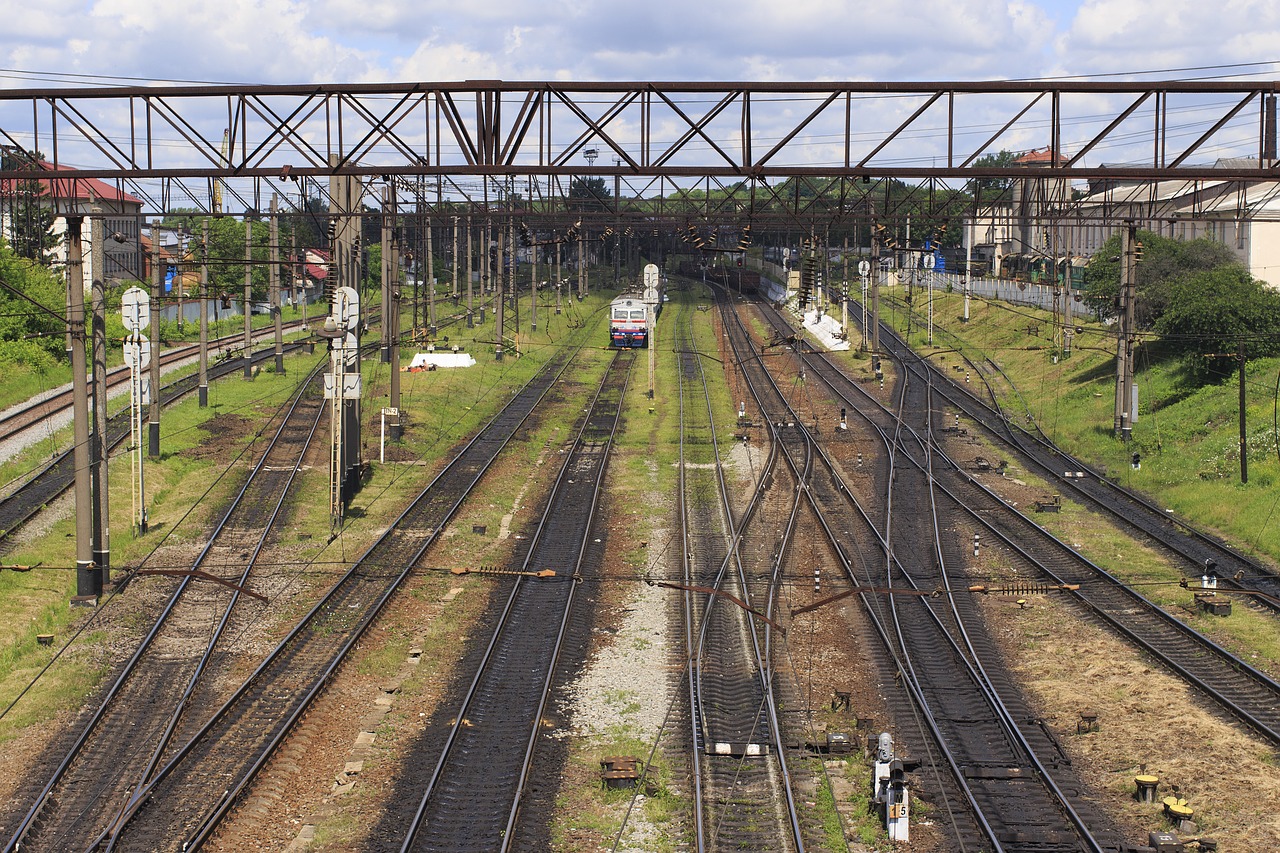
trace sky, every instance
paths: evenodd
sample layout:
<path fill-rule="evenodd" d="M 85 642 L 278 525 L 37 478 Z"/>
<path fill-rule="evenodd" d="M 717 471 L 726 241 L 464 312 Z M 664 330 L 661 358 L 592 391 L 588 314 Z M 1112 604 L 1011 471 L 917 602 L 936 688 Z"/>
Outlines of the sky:
<path fill-rule="evenodd" d="M 1028 79 L 1086 76 L 1267 79 L 1280 73 L 1280 4 L 1270 0 L 921 0 L 912 4 L 833 2 L 829 0 L 675 2 L 668 0 L 623 3 L 592 0 L 446 2 L 442 0 L 208 0 L 202 3 L 143 3 L 136 0 L 0 0 L 0 88 L 176 81 L 219 83 L 337 83 L 501 79 L 515 81 L 918 81 Z"/>

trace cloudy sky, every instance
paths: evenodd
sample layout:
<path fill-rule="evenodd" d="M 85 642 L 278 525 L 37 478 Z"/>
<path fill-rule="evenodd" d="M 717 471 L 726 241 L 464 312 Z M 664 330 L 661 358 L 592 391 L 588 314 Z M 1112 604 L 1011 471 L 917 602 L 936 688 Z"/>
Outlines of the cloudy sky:
<path fill-rule="evenodd" d="M 1088 79 L 1093 80 L 1243 80 L 1262 83 L 1280 78 L 1280 2 L 1265 0 L 928 0 L 898 5 L 830 0 L 732 0 L 616 2 L 565 0 L 542 4 L 511 0 L 212 0 L 168 3 L 133 0 L 0 0 L 0 89 L 181 83 L 263 84 L 450 82 L 473 80 L 619 82 L 884 82 Z M 1086 150 L 1082 165 L 1145 164 L 1153 157 L 1151 100 L 1099 146 L 1088 141 L 1134 97 L 1088 95 L 1062 100 L 1063 150 Z M 988 141 L 1028 99 L 956 102 L 955 141 L 961 155 L 1042 148 L 1051 140 L 1048 100 L 993 142 Z M 930 166 L 949 156 L 945 101 L 870 162 L 871 167 Z M 776 167 L 837 165 L 844 160 L 844 121 L 834 113 L 814 122 L 769 163 Z M 855 162 L 916 109 L 925 96 L 860 99 L 852 124 Z M 1196 139 L 1239 99 L 1230 93 L 1205 100 L 1185 99 L 1166 103 L 1171 151 Z M 1257 155 L 1258 110 L 1250 107 L 1194 152 L 1196 161 Z M 782 139 L 808 107 L 781 98 L 752 101 L 753 140 L 763 149 Z M 0 133 L 17 144 L 48 149 L 48 116 L 33 124 L 30 104 L 0 102 Z M 139 120 L 126 100 L 115 106 L 88 105 L 92 119 L 115 144 L 131 149 Z M 156 167 L 208 166 L 210 153 L 190 153 L 172 128 L 157 129 Z M 203 103 L 184 115 L 214 148 L 227 125 L 225 105 Z M 105 168 L 99 152 L 65 139 L 59 147 L 60 163 L 82 169 Z M 609 134 L 632 153 L 641 135 L 639 116 L 626 113 L 608 125 Z M 651 135 L 660 143 L 677 140 L 689 125 L 657 107 Z M 354 155 L 366 169 L 402 164 L 400 153 L 380 142 L 381 149 Z M 737 118 L 730 109 L 708 126 L 722 141 L 738 133 Z M 292 143 L 268 148 L 280 163 L 308 165 Z M 571 144 L 581 128 L 562 116 L 554 121 L 558 143 Z M 327 134 L 322 113 L 299 135 L 314 142 Z M 692 165 L 717 156 L 696 148 L 697 140 L 681 153 Z M 412 135 L 417 118 L 397 125 L 415 150 L 426 141 Z M 603 141 L 593 137 L 564 154 L 581 164 L 584 148 Z M 442 163 L 460 162 L 458 149 L 440 155 Z M 688 105 L 695 116 L 713 101 Z M 521 151 L 518 164 L 542 156 Z M 628 191 L 645 195 L 650 189 L 640 183 Z"/>
<path fill-rule="evenodd" d="M 1148 71 L 1167 77 L 1275 77 L 1280 67 L 1280 5 L 1272 0 L 922 0 L 912 4 L 834 2 L 830 0 L 674 2 L 667 0 L 628 3 L 570 0 L 548 3 L 439 0 L 214 0 L 174 3 L 129 0 L 0 0 L 0 86 L 92 85 L 134 81 L 191 81 L 221 83 L 273 83 L 504 80 L 679 81 L 975 80 L 1110 75 L 1133 77 Z"/>

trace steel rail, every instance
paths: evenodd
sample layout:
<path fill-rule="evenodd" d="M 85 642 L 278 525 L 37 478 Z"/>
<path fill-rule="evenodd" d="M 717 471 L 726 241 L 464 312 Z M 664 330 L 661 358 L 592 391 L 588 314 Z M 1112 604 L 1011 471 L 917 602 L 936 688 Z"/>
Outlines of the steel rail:
<path fill-rule="evenodd" d="M 18 850 L 51 796 L 109 713 L 115 712 L 117 698 L 136 673 L 155 641 L 169 625 L 192 581 L 185 576 L 178 584 L 154 622 L 90 718 L 86 721 L 68 753 L 57 766 L 25 817 L 21 820 L 4 848 L 5 853 Z M 324 363 L 320 362 L 287 402 L 281 423 L 244 483 L 230 502 L 192 566 L 198 568 L 212 551 L 236 510 L 246 498 L 271 457 L 271 453 Z M 173 708 L 171 721 L 161 739 L 162 749 L 177 718 L 185 709 L 186 703 L 208 660 L 239 597 L 238 591 L 232 593 L 218 627 L 207 642 L 205 651 L 190 678 L 189 684 Z M 247 562 L 238 583 L 243 585 L 270 528 L 269 521 L 263 529 L 252 558 Z M 280 490 L 271 518 L 278 513 L 301 458 L 301 452 L 287 481 Z"/>
<path fill-rule="evenodd" d="M 1011 745 L 1016 744 L 1039 774 L 1041 781 L 1051 793 L 1086 848 L 1098 851 L 1102 849 L 1013 719 L 1006 705 L 997 692 L 959 618 L 956 623 L 961 631 L 968 654 L 963 651 L 930 602 L 922 598 L 912 604 L 923 605 L 958 658 L 970 672 L 974 683 L 997 716 Z M 905 636 L 900 604 L 896 597 L 890 596 L 889 607 L 894 617 L 894 633 L 897 637 L 907 682 L 914 685 L 913 694 L 952 769 L 955 780 L 969 800 L 976 817 L 990 841 L 998 849 L 1004 849 L 997 829 L 989 822 L 977 795 L 972 791 L 924 694 L 921 678 L 910 655 L 911 642 Z M 908 383 L 904 381 L 899 388 L 898 412 L 892 415 L 894 435 L 890 437 L 886 431 L 868 417 L 868 422 L 880 435 L 890 456 L 890 471 L 894 470 L 894 459 L 897 448 L 907 449 L 902 437 L 904 431 L 913 439 L 920 441 L 919 436 L 906 423 L 904 416 Z M 887 488 L 890 498 L 884 521 L 884 533 L 876 533 L 885 551 L 891 587 L 892 570 L 895 566 L 915 591 L 921 589 L 893 552 L 892 495 L 895 478 L 891 476 Z M 941 561 L 941 544 L 936 513 L 932 513 L 936 560 Z M 842 493 L 854 503 L 865 522 L 871 519 L 846 489 L 840 489 Z M 873 618 L 881 632 L 880 617 L 872 611 Z M 842 559 L 848 572 L 851 566 L 847 558 Z M 768 316 L 773 323 L 778 319 L 771 312 Z M 921 472 L 931 479 L 926 466 Z M 839 478 L 833 468 L 831 476 Z M 860 388 L 869 399 L 871 394 Z"/>
<path fill-rule="evenodd" d="M 964 485 L 976 490 L 994 505 L 1016 517 L 1031 536 L 1045 541 L 1085 569 L 1091 578 L 1105 581 L 1107 586 L 1096 591 L 1085 585 L 1068 593 L 1124 637 L 1134 642 L 1230 713 L 1272 741 L 1280 741 L 1280 722 L 1263 712 L 1280 707 L 1280 683 L 1166 611 L 1029 519 L 988 487 L 964 471 L 961 465 L 938 446 L 937 440 L 931 434 L 932 452 L 943 458 Z M 934 483 L 960 509 L 1047 577 L 1060 584 L 1078 584 L 1085 578 L 1064 576 L 1031 552 L 1024 539 L 1015 537 L 941 481 Z M 856 383 L 850 381 L 829 357 L 819 352 L 806 353 L 806 361 L 840 398 L 859 411 L 856 401 L 835 385 L 853 389 L 876 406 L 880 405 Z M 1204 650 L 1188 663 L 1165 650 L 1155 636 L 1138 630 L 1136 623 L 1144 617 L 1155 622 L 1146 626 L 1146 632 L 1170 632 Z M 1239 699 L 1242 690 L 1247 700 L 1249 690 L 1256 690 L 1273 697 L 1267 709 L 1250 710 Z M 1237 688 L 1236 699 L 1214 685 L 1213 680 L 1235 676 L 1246 684 Z M 1106 605 L 1107 593 L 1125 596 L 1130 606 Z M 932 371 L 914 370 L 922 379 L 937 375 Z M 1205 667 L 1219 666 L 1218 675 Z M 1124 611 L 1124 620 L 1115 614 Z"/>
<path fill-rule="evenodd" d="M 694 369 L 702 379 L 704 393 L 706 384 L 688 305 L 680 302 L 681 313 L 676 328 L 676 347 L 679 354 L 678 383 L 679 424 L 677 509 L 681 532 L 681 572 L 686 585 L 701 579 L 695 577 L 692 562 L 690 510 L 688 495 L 686 383 Z M 695 853 L 706 853 L 702 756 L 702 745 L 705 741 L 705 733 L 701 728 L 703 717 L 699 707 L 694 636 L 695 614 L 695 595 L 687 590 L 681 597 L 683 615 L 686 687 L 690 703 L 691 748 L 693 794 L 693 816 Z M 703 396 L 710 416 L 709 392 Z M 717 467 L 721 465 L 718 450 L 715 457 Z M 710 432 L 714 443 L 713 427 Z"/>
<path fill-rule="evenodd" d="M 509 851 L 515 838 L 515 826 L 533 760 L 539 728 L 555 676 L 555 665 L 559 658 L 575 599 L 574 594 L 586 552 L 586 543 L 591 533 L 603 488 L 604 479 L 608 469 L 608 462 L 621 418 L 621 402 L 629 385 L 631 365 L 627 364 L 618 392 L 619 398 L 614 410 L 610 431 L 599 452 L 603 458 L 591 489 L 590 506 L 582 522 L 583 538 L 579 545 L 573 576 L 575 580 L 565 603 L 564 616 L 558 631 L 530 731 L 506 826 L 502 834 L 503 842 L 501 851 Z M 607 376 L 597 393 L 596 401 L 608 383 Z M 533 557 L 532 548 L 525 566 L 531 565 Z M 555 504 L 548 500 L 548 517 Z M 517 586 L 527 580 L 522 577 L 517 579 Z M 539 524 L 539 535 L 545 525 Z M 624 366 L 618 365 L 620 371 Z"/>
<path fill-rule="evenodd" d="M 446 766 L 454 759 L 454 750 L 465 731 L 474 725 L 475 707 L 486 702 L 479 694 L 495 690 L 485 682 L 495 670 L 498 659 L 506 653 L 503 644 L 523 639 L 512 635 L 522 628 L 514 623 L 527 615 L 518 606 L 523 602 L 525 589 L 536 582 L 523 575 L 517 575 L 458 708 L 413 817 L 405 831 L 399 850 L 406 853 L 416 848 L 419 834 L 426 823 L 428 810 L 447 772 Z M 519 767 L 519 776 L 506 809 L 505 823 L 499 834 L 498 849 L 506 851 L 514 837 L 514 829 L 524 784 L 531 764 L 540 722 L 555 672 L 555 661 L 559 653 L 575 599 L 574 595 L 585 549 L 607 466 L 602 463 L 597 467 L 594 480 L 590 484 L 590 504 L 582 524 L 582 540 L 572 544 L 575 560 L 568 591 L 559 602 L 551 601 L 550 606 L 559 610 L 548 660 L 525 661 L 525 665 L 545 666 L 537 693 L 536 711 L 521 723 L 527 723 L 529 729 Z M 539 559 L 538 552 L 545 547 L 551 521 L 579 471 L 575 465 L 576 455 L 593 426 L 592 417 L 583 420 L 574 439 L 575 451 L 567 455 L 553 485 L 522 566 L 526 571 Z M 633 360 L 622 363 L 620 352 L 616 355 L 587 408 L 594 412 L 615 370 L 624 371 L 623 388 Z M 605 457 L 617 427 L 619 412 L 615 406 L 613 423 L 601 453 Z M 556 581 L 538 580 L 542 584 Z"/>
<path fill-rule="evenodd" d="M 1077 496 L 1086 504 L 1101 510 L 1124 526 L 1150 538 L 1161 548 L 1186 561 L 1190 576 L 1198 578 L 1206 571 L 1205 559 L 1213 559 L 1217 564 L 1220 585 L 1248 595 L 1255 587 L 1264 594 L 1253 598 L 1273 612 L 1280 610 L 1273 598 L 1280 595 L 1280 572 L 1244 554 L 1228 543 L 1195 527 L 1189 522 L 1157 506 L 1144 496 L 1113 481 L 1094 468 L 1063 451 L 1041 434 L 1021 428 L 1000 407 L 983 371 L 974 364 L 973 369 L 982 379 L 993 401 L 990 405 L 958 385 L 926 360 L 912 361 L 909 370 L 930 372 L 943 387 L 942 394 L 976 423 L 1020 453 L 1022 459 L 1065 491 Z M 882 348 L 886 340 L 899 355 L 905 345 L 894 331 L 885 326 L 882 330 Z M 1141 517 L 1108 502 L 1108 498 L 1142 510 Z M 1086 473 L 1084 478 L 1063 476 L 1065 471 Z M 1052 467 L 1046 457 L 1062 461 L 1058 467 Z M 1240 572 L 1248 572 L 1247 581 L 1234 577 Z"/>
<path fill-rule="evenodd" d="M 752 609 L 749 584 L 741 557 L 741 545 L 757 512 L 762 506 L 768 484 L 772 481 L 780 443 L 775 440 L 769 442 L 769 453 L 747 507 L 740 518 L 735 521 L 724 473 L 706 376 L 696 352 L 690 358 L 689 347 L 680 347 L 682 358 L 693 360 L 700 381 L 714 460 L 714 475 L 722 518 L 727 519 L 729 539 L 728 551 L 713 582 L 712 590 L 722 590 L 732 578 L 743 594 L 742 605 L 736 611 L 717 601 L 719 595 L 707 598 L 693 659 L 697 661 L 697 674 L 691 700 L 703 709 L 698 716 L 705 728 L 710 715 L 705 710 L 706 694 L 718 686 L 708 685 L 702 659 L 712 653 L 709 631 L 714 618 L 728 618 L 729 622 L 746 629 L 750 637 L 755 679 L 759 685 L 761 701 L 748 703 L 750 707 L 763 709 L 768 718 L 773 758 L 782 776 L 781 788 L 786 806 L 793 848 L 801 853 L 804 848 L 785 755 L 785 743 L 779 727 L 773 699 L 772 670 L 768 650 L 774 622 L 769 616 L 777 582 L 778 564 L 774 565 L 764 614 Z M 751 613 L 757 613 L 765 622 L 765 641 L 763 649 Z M 793 501 L 790 520 L 782 538 L 789 539 L 797 503 Z M 706 846 L 703 830 L 700 826 L 698 844 Z M 717 840 L 727 813 L 717 822 Z M 753 713 L 752 727 L 758 724 L 759 710 Z M 692 545 L 686 540 L 686 561 Z M 713 290 L 718 297 L 724 312 L 723 296 Z M 716 765 L 712 761 L 707 767 L 712 770 Z M 709 732 L 703 732 L 704 739 L 710 737 Z"/>
<path fill-rule="evenodd" d="M 387 551 L 393 555 L 405 546 L 411 551 L 391 580 L 380 581 L 356 624 L 349 626 L 319 670 L 306 676 L 311 680 L 298 695 L 289 697 L 289 706 L 226 793 L 215 802 L 183 844 L 185 850 L 196 850 L 211 834 L 336 673 L 346 657 L 443 528 L 443 524 L 454 515 L 476 483 L 570 362 L 571 351 L 565 350 L 545 365 L 503 410 L 493 417 L 459 452 L 406 509 L 327 592 L 228 699 L 152 777 L 118 821 L 106 850 L 114 849 L 162 784 L 179 770 L 220 724 L 245 710 L 241 704 L 280 676 L 284 669 L 306 644 L 312 626 L 321 623 L 331 605 L 350 589 L 368 587 L 365 576 Z M 439 509 L 444 521 L 432 518 L 436 526 L 406 539 L 399 527 L 428 509 L 438 497 L 433 488 L 451 475 L 464 477 L 471 485 L 459 490 L 460 494 L 444 498 Z"/>
<path fill-rule="evenodd" d="M 7 522 L 0 529 L 0 541 L 6 539 L 33 517 L 51 501 L 74 485 L 74 471 L 67 470 L 73 465 L 73 449 L 67 448 L 38 469 L 29 473 L 27 482 L 0 500 L 0 518 Z M 161 390 L 161 405 L 167 406 L 196 390 L 198 380 L 194 373 L 180 378 Z M 129 436 L 126 413 L 122 411 L 108 420 L 107 431 L 108 452 Z M 216 379 L 240 369 L 243 362 L 227 360 L 210 367 L 209 378 Z M 252 363 L 259 363 L 273 356 L 273 349 L 264 349 L 252 354 Z M 296 349 L 300 344 L 291 344 L 286 351 Z"/>

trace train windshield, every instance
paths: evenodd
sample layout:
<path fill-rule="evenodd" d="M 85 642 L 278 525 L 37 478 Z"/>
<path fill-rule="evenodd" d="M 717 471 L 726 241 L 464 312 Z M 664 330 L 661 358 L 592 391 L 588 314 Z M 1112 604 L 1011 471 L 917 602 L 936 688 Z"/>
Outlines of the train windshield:
<path fill-rule="evenodd" d="M 645 320 L 645 314 L 643 310 L 634 310 L 630 312 L 630 319 L 635 320 Z"/>

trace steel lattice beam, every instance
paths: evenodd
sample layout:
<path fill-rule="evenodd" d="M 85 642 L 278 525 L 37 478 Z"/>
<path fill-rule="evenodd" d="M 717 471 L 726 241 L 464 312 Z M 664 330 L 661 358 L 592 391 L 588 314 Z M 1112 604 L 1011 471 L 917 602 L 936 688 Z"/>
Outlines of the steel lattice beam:
<path fill-rule="evenodd" d="M 1129 180 L 1186 179 L 1252 180 L 1276 174 L 1267 152 L 1266 102 L 1277 82 L 701 83 L 578 83 L 471 81 L 458 83 L 18 89 L 0 91 L 0 136 L 6 144 L 40 150 L 55 163 L 72 165 L 91 178 L 221 178 L 297 176 L 325 176 L 332 173 L 514 177 L 547 175 L 762 179 L 807 175 L 904 179 L 997 177 L 1008 172 L 973 167 L 983 153 L 1001 148 L 1047 150 L 1045 161 L 1025 167 L 1032 177 Z M 599 165 L 581 163 L 581 153 L 590 147 L 599 152 Z M 228 163 L 219 146 L 225 129 L 233 139 Z M 1221 155 L 1252 161 L 1214 168 Z M 0 178 L 22 177 L 11 169 Z"/>

